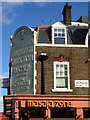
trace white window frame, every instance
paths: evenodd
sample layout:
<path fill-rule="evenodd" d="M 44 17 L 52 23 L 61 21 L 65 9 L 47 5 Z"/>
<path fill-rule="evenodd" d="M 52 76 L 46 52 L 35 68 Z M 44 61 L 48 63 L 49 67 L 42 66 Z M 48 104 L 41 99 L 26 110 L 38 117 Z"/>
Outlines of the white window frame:
<path fill-rule="evenodd" d="M 56 37 L 59 38 L 65 38 L 65 44 L 57 44 L 58 45 L 67 45 L 67 34 L 66 27 L 52 27 L 52 44 L 55 44 L 54 42 L 54 38 L 57 38 L 55 37 L 54 36 L 54 29 L 64 29 L 65 31 L 65 37 Z"/>
<path fill-rule="evenodd" d="M 70 89 L 70 73 L 69 66 L 69 62 L 54 62 L 54 89 L 51 90 L 54 92 L 72 92 L 74 90 Z M 66 88 L 56 88 L 56 65 L 64 65 L 65 64 L 69 67 L 67 68 L 68 70 L 68 87 Z"/>

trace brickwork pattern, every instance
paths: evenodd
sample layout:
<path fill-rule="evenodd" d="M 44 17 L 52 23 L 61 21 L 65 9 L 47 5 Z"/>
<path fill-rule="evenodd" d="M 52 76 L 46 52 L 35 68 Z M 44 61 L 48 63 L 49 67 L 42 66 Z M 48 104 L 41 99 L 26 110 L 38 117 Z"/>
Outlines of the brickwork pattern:
<path fill-rule="evenodd" d="M 72 48 L 67 47 L 69 48 L 61 47 L 55 47 L 37 46 L 36 49 L 37 54 L 36 57 L 37 57 L 43 52 L 45 52 L 48 56 L 48 60 L 45 61 L 45 94 L 58 95 L 86 95 L 90 94 L 88 90 L 88 88 L 75 88 L 75 80 L 88 80 L 88 64 L 85 63 L 86 59 L 87 61 L 88 55 L 88 48 L 76 48 L 72 47 Z M 70 88 L 73 89 L 73 92 L 69 93 L 63 93 L 59 92 L 59 93 L 52 92 L 52 89 L 54 89 L 54 70 L 53 61 L 55 57 L 60 57 L 58 56 L 62 55 L 66 58 L 69 58 L 70 66 Z M 37 61 L 36 66 L 37 74 L 36 78 L 37 82 L 36 86 L 37 92 L 37 94 L 41 94 L 41 62 L 39 61 Z"/>

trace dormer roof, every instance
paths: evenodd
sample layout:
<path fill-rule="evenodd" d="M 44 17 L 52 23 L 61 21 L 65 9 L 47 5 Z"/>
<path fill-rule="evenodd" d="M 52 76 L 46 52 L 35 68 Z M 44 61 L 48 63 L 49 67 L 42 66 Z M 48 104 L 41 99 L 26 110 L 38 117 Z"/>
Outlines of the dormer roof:
<path fill-rule="evenodd" d="M 58 21 L 57 22 L 53 23 L 55 24 L 49 25 L 38 27 L 38 31 L 37 35 L 38 33 L 37 39 L 37 43 L 46 44 L 52 44 L 52 28 L 56 27 L 59 28 L 65 28 L 67 32 L 67 37 L 66 35 L 67 39 L 67 44 L 78 45 L 85 45 L 85 41 L 88 31 L 88 24 L 80 23 L 80 21 L 78 26 L 77 21 L 75 25 L 75 21 L 72 25 L 68 26 L 64 25 L 62 22 Z"/>

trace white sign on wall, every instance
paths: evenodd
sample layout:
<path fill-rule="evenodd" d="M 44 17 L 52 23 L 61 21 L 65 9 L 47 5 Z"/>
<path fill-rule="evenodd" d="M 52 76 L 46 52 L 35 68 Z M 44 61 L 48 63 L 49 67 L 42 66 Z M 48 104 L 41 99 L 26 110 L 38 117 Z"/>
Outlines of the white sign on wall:
<path fill-rule="evenodd" d="M 89 87 L 89 80 L 75 80 L 75 87 Z"/>

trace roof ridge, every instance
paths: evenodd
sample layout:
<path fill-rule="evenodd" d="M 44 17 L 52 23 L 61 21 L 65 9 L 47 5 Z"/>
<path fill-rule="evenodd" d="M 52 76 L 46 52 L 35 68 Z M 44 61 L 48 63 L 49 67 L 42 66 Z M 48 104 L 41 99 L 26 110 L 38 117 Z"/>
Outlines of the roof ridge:
<path fill-rule="evenodd" d="M 46 25 L 42 26 L 39 26 L 39 28 L 43 28 L 51 26 L 52 25 Z"/>

